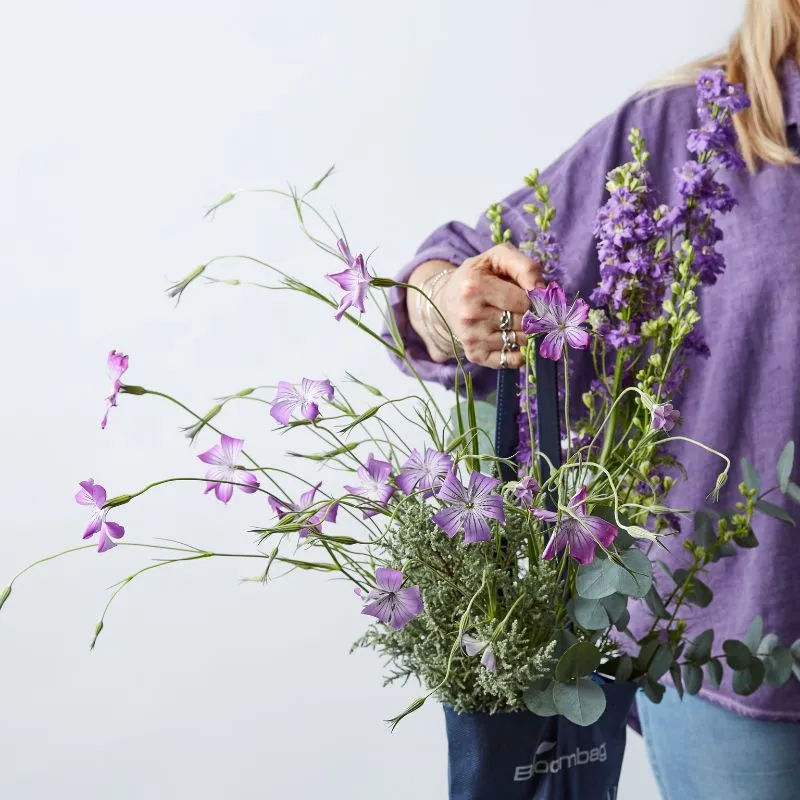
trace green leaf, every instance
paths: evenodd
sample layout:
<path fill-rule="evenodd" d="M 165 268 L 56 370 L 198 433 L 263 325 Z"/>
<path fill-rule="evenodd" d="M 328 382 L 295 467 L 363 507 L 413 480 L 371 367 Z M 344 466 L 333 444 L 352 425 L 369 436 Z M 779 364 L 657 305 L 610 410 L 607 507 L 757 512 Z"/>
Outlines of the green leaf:
<path fill-rule="evenodd" d="M 796 525 L 795 521 L 789 513 L 779 506 L 764 500 L 758 500 L 755 504 L 756 509 L 771 517 L 787 523 L 795 527 Z"/>
<path fill-rule="evenodd" d="M 682 678 L 681 669 L 680 665 L 675 661 L 670 668 L 670 674 L 674 687 L 676 690 L 680 699 L 682 699 L 684 695 L 684 686 Z"/>
<path fill-rule="evenodd" d="M 760 644 L 764 635 L 763 630 L 764 625 L 762 616 L 756 616 L 753 620 L 745 636 L 744 641 L 750 652 L 755 656 L 758 652 Z"/>
<path fill-rule="evenodd" d="M 692 535 L 693 540 L 700 546 L 708 549 L 716 543 L 717 537 L 711 517 L 705 512 L 697 512 L 694 516 L 694 529 Z"/>
<path fill-rule="evenodd" d="M 728 665 L 735 670 L 745 670 L 751 665 L 754 659 L 752 653 L 745 643 L 737 640 L 726 640 L 723 644 L 723 650 L 725 654 Z"/>
<path fill-rule="evenodd" d="M 619 594 L 615 594 L 604 598 L 600 601 L 606 612 L 611 623 L 615 623 L 623 617 L 627 608 L 627 597 Z"/>
<path fill-rule="evenodd" d="M 600 630 L 605 629 L 609 624 L 609 616 L 605 608 L 600 600 L 590 600 L 580 597 L 574 597 L 569 602 L 567 608 L 568 612 L 573 620 L 582 628 L 589 631 Z"/>
<path fill-rule="evenodd" d="M 554 716 L 559 713 L 555 705 L 553 694 L 555 682 L 548 678 L 544 677 L 539 677 L 533 680 L 531 685 L 523 694 L 523 701 L 527 708 L 533 713 L 539 716 L 546 717 Z"/>
<path fill-rule="evenodd" d="M 693 663 L 701 666 L 707 663 L 711 656 L 711 650 L 713 645 L 714 633 L 713 629 L 708 629 L 696 637 L 686 650 L 686 658 Z"/>
<path fill-rule="evenodd" d="M 785 494 L 796 503 L 800 503 L 800 486 L 790 481 Z"/>
<path fill-rule="evenodd" d="M 683 679 L 686 692 L 690 695 L 696 695 L 702 687 L 703 679 L 703 673 L 700 667 L 692 663 L 683 664 Z"/>
<path fill-rule="evenodd" d="M 704 668 L 706 676 L 709 682 L 714 689 L 718 689 L 720 687 L 723 675 L 723 669 L 722 665 L 718 659 L 712 659 L 706 664 Z"/>
<path fill-rule="evenodd" d="M 759 491 L 761 483 L 760 475 L 752 463 L 748 459 L 744 458 L 741 462 L 742 470 L 745 482 L 749 488 Z"/>
<path fill-rule="evenodd" d="M 648 669 L 648 673 L 649 677 L 656 681 L 660 680 L 669 670 L 674 660 L 674 653 L 671 647 L 665 644 L 660 644 L 657 649 L 650 662 Z"/>
<path fill-rule="evenodd" d="M 349 443 L 326 452 L 317 454 L 306 454 L 295 452 L 286 452 L 289 456 L 308 459 L 316 461 L 324 461 L 351 452 L 369 440 L 363 440 L 359 442 Z"/>
<path fill-rule="evenodd" d="M 621 632 L 626 631 L 630 622 L 631 618 L 630 613 L 626 607 L 623 613 L 620 617 L 613 625 Z"/>
<path fill-rule="evenodd" d="M 670 619 L 670 615 L 666 608 L 660 595 L 656 589 L 655 585 L 653 585 L 645 597 L 646 603 L 651 612 L 656 618 L 665 620 Z"/>
<path fill-rule="evenodd" d="M 661 684 L 652 680 L 649 676 L 645 676 L 642 685 L 645 694 L 652 702 L 657 704 L 661 702 L 665 692 L 665 687 Z"/>
<path fill-rule="evenodd" d="M 600 686 L 589 678 L 579 678 L 575 683 L 556 683 L 553 690 L 555 705 L 559 713 L 572 723 L 581 726 L 589 726 L 598 721 L 605 711 L 606 705 L 605 694 Z"/>
<path fill-rule="evenodd" d="M 757 690 L 761 685 L 765 676 L 765 668 L 763 663 L 757 659 L 753 659 L 749 667 L 743 670 L 734 672 L 732 683 L 733 688 L 736 693 L 743 696 L 748 696 Z"/>
<path fill-rule="evenodd" d="M 560 658 L 568 649 L 578 641 L 577 637 L 570 629 L 562 628 L 557 630 L 554 638 L 555 642 L 555 649 L 553 654 L 553 658 L 556 659 Z"/>
<path fill-rule="evenodd" d="M 772 687 L 779 688 L 786 684 L 792 675 L 794 663 L 794 658 L 791 650 L 780 642 L 777 636 L 769 633 L 762 641 L 759 649 L 765 669 L 765 680 Z"/>
<path fill-rule="evenodd" d="M 601 654 L 598 648 L 590 642 L 583 641 L 572 645 L 561 657 L 556 667 L 555 676 L 557 681 L 565 682 L 573 678 L 579 678 L 591 675 L 601 662 Z"/>
<path fill-rule="evenodd" d="M 789 441 L 785 446 L 779 459 L 776 470 L 778 482 L 781 492 L 785 494 L 787 492 L 794 463 L 795 446 L 793 441 Z"/>
<path fill-rule="evenodd" d="M 616 566 L 607 558 L 596 558 L 589 564 L 580 566 L 577 571 L 576 582 L 576 588 L 579 595 L 585 599 L 594 600 L 602 599 L 616 593 L 617 589 L 616 578 Z"/>
<path fill-rule="evenodd" d="M 652 584 L 652 566 L 650 561 L 642 551 L 635 547 L 622 552 L 621 559 L 623 566 L 613 565 L 617 569 L 616 591 L 622 594 L 637 598 L 642 598 L 646 596 Z"/>
<path fill-rule="evenodd" d="M 615 680 L 620 683 L 628 681 L 633 673 L 633 661 L 629 655 L 625 654 L 620 658 L 615 675 Z"/>
<path fill-rule="evenodd" d="M 686 601 L 701 608 L 707 607 L 713 600 L 713 592 L 708 586 L 695 575 L 691 580 L 686 591 L 685 596 Z M 677 569 L 673 574 L 673 579 L 679 586 L 684 584 L 689 577 L 688 571 L 684 569 Z"/>
<path fill-rule="evenodd" d="M 754 531 L 750 528 L 745 536 L 734 537 L 733 541 L 739 546 L 743 548 L 750 549 L 757 547 L 759 543 Z"/>

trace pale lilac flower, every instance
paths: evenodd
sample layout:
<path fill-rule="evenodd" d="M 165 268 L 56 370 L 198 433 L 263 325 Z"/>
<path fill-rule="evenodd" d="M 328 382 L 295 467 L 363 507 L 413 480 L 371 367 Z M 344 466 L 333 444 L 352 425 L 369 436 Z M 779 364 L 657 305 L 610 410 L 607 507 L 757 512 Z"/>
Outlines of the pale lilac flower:
<path fill-rule="evenodd" d="M 76 502 L 82 505 L 92 507 L 92 512 L 82 538 L 86 539 L 91 538 L 94 534 L 98 534 L 98 552 L 104 552 L 116 546 L 114 539 L 120 539 L 124 536 L 125 530 L 123 526 L 105 519 L 110 509 L 103 507 L 107 499 L 106 491 L 103 486 L 95 483 L 93 478 L 79 483 L 81 488 L 75 496 Z"/>
<path fill-rule="evenodd" d="M 481 641 L 467 634 L 462 635 L 462 646 L 467 657 L 473 657 L 482 651 L 481 664 L 489 674 L 495 674 L 497 670 L 496 656 L 490 643 Z"/>
<path fill-rule="evenodd" d="M 335 316 L 338 321 L 351 306 L 356 308 L 361 313 L 365 312 L 364 302 L 371 279 L 365 267 L 363 257 L 360 253 L 354 259 L 345 241 L 341 238 L 337 243 L 340 251 L 348 266 L 345 270 L 332 274 L 326 274 L 327 278 L 338 285 L 345 293 L 340 300 Z"/>
<path fill-rule="evenodd" d="M 369 454 L 365 466 L 359 467 L 357 474 L 362 482 L 362 486 L 345 486 L 346 490 L 352 494 L 361 496 L 378 506 L 385 507 L 394 492 L 394 488 L 389 483 L 391 476 L 391 464 L 374 458 L 374 454 Z M 371 507 L 362 508 L 365 519 L 378 513 L 378 509 Z"/>
<path fill-rule="evenodd" d="M 580 326 L 588 320 L 589 307 L 583 300 L 578 298 L 568 308 L 565 294 L 556 282 L 550 284 L 544 289 L 536 289 L 528 292 L 532 308 L 523 316 L 522 327 L 524 332 L 531 335 L 545 333 L 540 350 L 542 357 L 557 361 L 561 358 L 564 344 L 575 349 L 585 349 L 589 343 L 589 333 Z"/>
<path fill-rule="evenodd" d="M 106 398 L 106 410 L 101 422 L 101 429 L 105 429 L 107 422 L 110 409 L 117 406 L 117 398 L 121 388 L 121 378 L 128 368 L 129 357 L 113 349 L 108 355 L 107 360 L 108 372 L 112 382 L 112 392 L 110 396 Z"/>
<path fill-rule="evenodd" d="M 303 378 L 299 387 L 284 381 L 279 382 L 276 395 L 271 404 L 270 414 L 274 419 L 282 424 L 288 424 L 291 420 L 294 413 L 298 410 L 305 419 L 313 421 L 320 415 L 318 401 L 323 399 L 329 401 L 333 399 L 334 391 L 329 379 L 318 380 Z"/>
<path fill-rule="evenodd" d="M 533 496 L 539 492 L 540 488 L 536 480 L 531 476 L 525 475 L 518 483 L 513 492 L 514 497 L 522 503 L 528 505 L 532 502 Z"/>
<path fill-rule="evenodd" d="M 655 430 L 659 430 L 663 429 L 667 432 L 671 431 L 680 419 L 680 412 L 670 403 L 653 405 L 652 412 L 651 429 Z"/>
<path fill-rule="evenodd" d="M 222 434 L 220 443 L 198 455 L 199 459 L 212 467 L 206 473 L 207 483 L 205 493 L 214 490 L 216 498 L 225 504 L 232 498 L 234 483 L 245 493 L 253 493 L 258 489 L 259 483 L 254 474 L 237 468 L 237 462 L 245 441 Z"/>
<path fill-rule="evenodd" d="M 401 588 L 405 577 L 401 571 L 387 568 L 376 568 L 376 588 L 372 589 L 366 596 L 366 605 L 362 610 L 362 614 L 371 615 L 399 630 L 416 617 L 422 613 L 424 606 L 418 585 Z"/>
<path fill-rule="evenodd" d="M 487 519 L 494 519 L 501 523 L 505 522 L 501 496 L 491 493 L 501 481 L 476 471 L 472 471 L 467 487 L 461 483 L 454 473 L 448 474 L 436 496 L 447 505 L 432 516 L 433 521 L 451 538 L 463 529 L 466 544 L 489 540 L 492 536 Z"/>
<path fill-rule="evenodd" d="M 267 500 L 279 519 L 283 519 L 287 514 L 301 512 L 310 507 L 314 502 L 315 495 L 323 483 L 319 482 L 305 493 L 301 494 L 298 503 L 291 503 L 280 500 L 270 495 Z M 305 522 L 306 526 L 299 531 L 299 537 L 304 538 L 311 533 L 319 533 L 323 522 L 335 522 L 338 510 L 338 503 L 334 502 L 321 508 Z"/>
<path fill-rule="evenodd" d="M 599 517 L 587 515 L 585 501 L 588 491 L 585 485 L 572 497 L 567 511 L 562 510 L 561 519 L 546 546 L 542 556 L 543 560 L 551 560 L 568 545 L 570 556 L 580 564 L 588 564 L 594 561 L 596 546 L 599 542 L 603 547 L 609 547 L 618 534 L 617 527 Z M 536 517 L 544 521 L 557 522 L 559 516 L 554 512 L 534 508 L 533 512 Z"/>
<path fill-rule="evenodd" d="M 435 490 L 441 486 L 443 480 L 453 469 L 453 460 L 448 454 L 427 447 L 422 456 L 415 448 L 394 481 L 405 494 L 410 495 L 415 491 L 420 491 L 425 498 L 432 496 Z"/>

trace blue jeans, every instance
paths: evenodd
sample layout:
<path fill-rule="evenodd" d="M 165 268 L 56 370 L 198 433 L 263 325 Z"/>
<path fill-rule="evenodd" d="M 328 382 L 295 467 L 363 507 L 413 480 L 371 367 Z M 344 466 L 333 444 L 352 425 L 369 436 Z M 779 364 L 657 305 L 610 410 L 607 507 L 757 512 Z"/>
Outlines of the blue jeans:
<path fill-rule="evenodd" d="M 661 703 L 656 706 L 640 693 L 637 697 L 637 707 L 651 765 L 664 800 L 795 800 L 800 797 L 800 724 L 761 721 L 744 717 L 700 698 L 687 696 L 681 701 L 674 689 L 668 688 Z"/>

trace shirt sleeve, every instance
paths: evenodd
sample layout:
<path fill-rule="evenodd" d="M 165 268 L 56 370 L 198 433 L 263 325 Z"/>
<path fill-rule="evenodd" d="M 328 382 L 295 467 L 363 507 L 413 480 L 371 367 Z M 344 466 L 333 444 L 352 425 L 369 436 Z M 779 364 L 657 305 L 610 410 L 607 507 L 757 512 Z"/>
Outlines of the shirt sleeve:
<path fill-rule="evenodd" d="M 677 88 L 635 97 L 597 124 L 541 174 L 540 180 L 549 185 L 551 203 L 557 210 L 552 229 L 562 245 L 561 265 L 565 291 L 587 298 L 599 280 L 599 266 L 593 233 L 595 218 L 607 195 L 605 187 L 607 172 L 630 159 L 628 136 L 632 127 L 641 127 L 649 150 L 659 155 L 650 166 L 655 186 L 664 202 L 671 202 L 671 169 L 686 159 L 685 133 L 693 123 L 693 89 Z M 474 228 L 459 222 L 451 221 L 437 229 L 423 242 L 413 259 L 398 273 L 397 280 L 405 283 L 419 265 L 430 260 L 445 260 L 459 267 L 465 260 L 491 248 L 489 223 L 483 215 Z M 456 369 L 455 361 L 443 364 L 431 361 L 424 344 L 410 325 L 406 305 L 406 290 L 397 287 L 391 291 L 390 299 L 400 334 L 406 346 L 409 359 L 421 377 L 453 387 Z M 522 206 L 532 201 L 532 190 L 525 186 L 503 200 L 505 225 L 512 230 L 512 244 L 528 239 L 529 222 Z M 494 386 L 495 371 L 470 365 L 476 393 L 485 396 Z M 396 360 L 401 369 L 408 372 L 408 368 L 400 359 Z"/>

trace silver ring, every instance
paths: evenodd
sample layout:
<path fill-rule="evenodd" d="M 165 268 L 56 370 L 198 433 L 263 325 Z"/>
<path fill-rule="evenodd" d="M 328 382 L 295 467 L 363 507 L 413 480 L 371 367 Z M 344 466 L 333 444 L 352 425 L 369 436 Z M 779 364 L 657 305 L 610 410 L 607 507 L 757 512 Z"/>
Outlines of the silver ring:
<path fill-rule="evenodd" d="M 505 310 L 502 312 L 499 330 L 501 331 L 506 331 L 511 330 L 513 321 L 512 314 L 509 310 Z"/>
<path fill-rule="evenodd" d="M 504 346 L 501 351 L 500 356 L 500 369 L 508 369 L 508 349 Z"/>
<path fill-rule="evenodd" d="M 512 330 L 512 331 L 501 330 L 501 334 L 503 342 L 503 348 L 513 352 L 519 349 L 516 339 L 516 332 Z"/>

